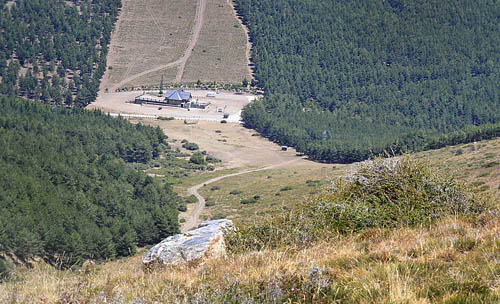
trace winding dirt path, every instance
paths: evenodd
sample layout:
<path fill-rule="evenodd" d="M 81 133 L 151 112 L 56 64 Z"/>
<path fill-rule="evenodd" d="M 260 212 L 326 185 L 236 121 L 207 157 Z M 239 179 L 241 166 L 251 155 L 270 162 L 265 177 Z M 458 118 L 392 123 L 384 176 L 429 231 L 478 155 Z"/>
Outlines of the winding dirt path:
<path fill-rule="evenodd" d="M 218 181 L 227 178 L 255 172 L 267 170 L 282 166 L 301 160 L 303 158 L 298 158 L 291 160 L 260 168 L 242 171 L 213 178 L 204 182 L 194 186 L 188 189 L 188 195 L 194 195 L 198 200 L 197 204 L 191 212 L 186 218 L 186 220 L 180 229 L 183 233 L 192 229 L 199 225 L 201 221 L 199 219 L 201 212 L 202 212 L 206 202 L 203 196 L 201 196 L 198 192 L 199 189 L 204 186 Z"/>
<path fill-rule="evenodd" d="M 196 17 L 194 29 L 188 46 L 183 56 L 177 60 L 166 64 L 162 65 L 156 67 L 130 76 L 122 80 L 118 83 L 112 86 L 109 91 L 114 92 L 121 87 L 130 82 L 138 78 L 157 71 L 170 67 L 179 66 L 179 68 L 176 77 L 176 81 L 179 82 L 182 80 L 182 76 L 184 72 L 184 68 L 188 59 L 191 55 L 194 48 L 198 40 L 200 34 L 204 19 L 204 13 L 206 5 L 206 0 L 199 0 L 197 9 L 196 13 Z M 120 26 L 120 17 L 117 22 L 117 26 Z"/>
<path fill-rule="evenodd" d="M 196 19 L 193 34 L 190 40 L 190 42 L 183 56 L 180 60 L 180 65 L 176 77 L 176 82 L 180 82 L 184 73 L 184 69 L 187 61 L 191 55 L 194 48 L 198 40 L 202 27 L 204 19 L 204 13 L 206 5 L 206 0 L 199 0 L 199 2 L 196 13 Z"/>

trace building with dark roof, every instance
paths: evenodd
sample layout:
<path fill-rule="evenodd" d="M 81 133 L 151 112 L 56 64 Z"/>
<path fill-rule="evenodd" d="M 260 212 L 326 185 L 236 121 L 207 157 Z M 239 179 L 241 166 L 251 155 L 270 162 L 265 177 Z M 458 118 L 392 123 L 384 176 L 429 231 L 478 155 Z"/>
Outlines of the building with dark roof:
<path fill-rule="evenodd" d="M 190 92 L 186 92 L 182 89 L 178 89 L 180 90 L 167 90 L 165 94 L 165 100 L 168 104 L 172 105 L 181 106 L 183 107 L 186 103 L 190 102 L 191 97 L 191 93 Z"/>

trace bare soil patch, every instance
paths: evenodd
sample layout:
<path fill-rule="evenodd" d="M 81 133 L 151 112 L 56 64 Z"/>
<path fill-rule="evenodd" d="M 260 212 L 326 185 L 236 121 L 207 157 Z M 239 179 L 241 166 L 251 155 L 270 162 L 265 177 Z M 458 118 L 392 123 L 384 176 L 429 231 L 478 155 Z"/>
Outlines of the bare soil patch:
<path fill-rule="evenodd" d="M 221 92 L 214 97 L 205 97 L 208 91 L 204 90 L 189 90 L 192 94 L 193 98 L 203 102 L 208 102 L 211 104 L 205 109 L 189 109 L 168 106 L 146 105 L 134 104 L 133 102 L 136 96 L 142 95 L 145 91 L 114 92 L 116 93 L 100 93 L 96 101 L 87 107 L 89 109 L 99 109 L 107 113 L 124 114 L 132 114 L 145 115 L 159 117 L 173 117 L 177 119 L 197 120 L 206 120 L 219 122 L 224 119 L 224 113 L 228 113 L 229 117 L 225 119 L 229 122 L 239 122 L 241 111 L 245 105 L 256 97 L 252 95 L 240 95 L 228 92 Z"/>

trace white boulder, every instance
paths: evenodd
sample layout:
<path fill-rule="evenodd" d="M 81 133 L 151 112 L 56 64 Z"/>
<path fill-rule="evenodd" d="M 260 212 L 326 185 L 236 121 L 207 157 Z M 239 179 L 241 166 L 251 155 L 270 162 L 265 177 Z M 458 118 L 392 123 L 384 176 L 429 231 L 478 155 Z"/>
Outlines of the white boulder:
<path fill-rule="evenodd" d="M 220 257 L 226 255 L 226 250 L 223 232 L 224 229 L 232 229 L 234 226 L 231 220 L 222 219 L 207 221 L 202 223 L 195 229 L 184 233 L 171 236 L 165 239 L 161 242 L 153 247 L 146 253 L 142 257 L 143 262 L 146 266 L 152 263 L 162 264 L 168 266 L 172 265 L 177 266 L 188 264 L 196 264 L 208 258 Z"/>

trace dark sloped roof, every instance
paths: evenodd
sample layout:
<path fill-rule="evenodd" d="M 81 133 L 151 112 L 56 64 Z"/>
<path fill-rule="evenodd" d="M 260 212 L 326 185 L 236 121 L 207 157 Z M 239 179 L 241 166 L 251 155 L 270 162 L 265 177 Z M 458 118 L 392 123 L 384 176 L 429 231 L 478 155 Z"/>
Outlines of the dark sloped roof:
<path fill-rule="evenodd" d="M 165 95 L 166 99 L 172 100 L 185 101 L 189 100 L 191 97 L 191 93 L 187 92 L 185 92 L 182 90 L 167 90 Z"/>

